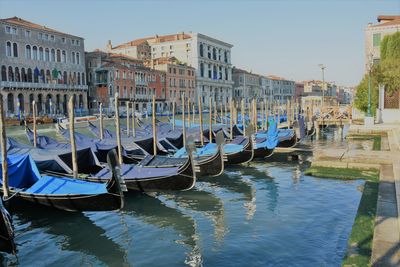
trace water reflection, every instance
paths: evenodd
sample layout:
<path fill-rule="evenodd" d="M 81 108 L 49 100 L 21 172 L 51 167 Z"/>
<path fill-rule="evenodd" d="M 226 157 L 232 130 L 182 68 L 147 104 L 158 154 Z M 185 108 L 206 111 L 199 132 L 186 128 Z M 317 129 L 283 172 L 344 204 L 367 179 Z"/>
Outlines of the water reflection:
<path fill-rule="evenodd" d="M 38 230 L 51 235 L 50 239 L 55 239 L 60 236 L 64 237 L 61 242 L 56 242 L 60 249 L 64 251 L 75 251 L 83 254 L 83 256 L 90 255 L 96 257 L 99 261 L 108 266 L 113 265 L 124 266 L 128 265 L 126 254 L 126 250 L 118 244 L 106 236 L 106 231 L 102 228 L 98 226 L 89 218 L 82 213 L 78 212 L 66 212 L 44 207 L 33 206 L 28 203 L 22 208 L 12 210 L 12 213 L 19 225 L 28 224 L 30 225 L 22 231 L 26 232 Z M 108 212 L 108 216 L 115 213 Z M 19 249 L 24 249 L 23 244 Z M 22 233 L 17 233 L 17 235 Z"/>
<path fill-rule="evenodd" d="M 240 172 L 234 170 L 226 169 L 223 174 L 217 177 L 208 178 L 204 178 L 203 181 L 208 184 L 212 187 L 222 188 L 234 193 L 240 193 L 243 197 L 242 199 L 245 201 L 244 206 L 247 209 L 246 214 L 246 219 L 250 221 L 253 217 L 256 210 L 256 189 L 253 185 L 251 181 L 248 177 L 243 177 Z"/>
<path fill-rule="evenodd" d="M 162 196 L 169 200 L 172 200 L 179 206 L 183 208 L 188 209 L 199 212 L 212 221 L 214 225 L 214 237 L 217 242 L 221 242 L 228 230 L 226 224 L 225 220 L 224 205 L 221 199 L 217 197 L 213 194 L 209 192 L 199 189 L 197 184 L 197 188 L 193 189 L 190 191 L 179 192 L 175 194 L 169 194 Z"/>
<path fill-rule="evenodd" d="M 196 221 L 191 217 L 182 213 L 182 212 L 177 209 L 166 206 L 163 202 L 154 195 L 150 195 L 138 193 L 130 193 L 126 195 L 125 213 L 133 215 L 144 222 L 155 226 L 161 229 L 167 228 L 171 228 L 177 232 L 184 239 L 175 241 L 180 244 L 184 244 L 191 249 L 187 256 L 185 263 L 191 266 L 200 266 L 202 261 L 202 256 L 198 242 L 199 237 L 197 233 L 197 228 Z"/>

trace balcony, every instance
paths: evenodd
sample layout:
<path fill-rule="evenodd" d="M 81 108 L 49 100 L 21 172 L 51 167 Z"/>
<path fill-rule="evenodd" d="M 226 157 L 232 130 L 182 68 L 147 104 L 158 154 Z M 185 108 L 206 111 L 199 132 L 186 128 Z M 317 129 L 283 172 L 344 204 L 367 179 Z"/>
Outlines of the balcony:
<path fill-rule="evenodd" d="M 78 85 L 58 84 L 43 83 L 23 82 L 15 82 L 1 81 L 0 84 L 0 88 L 12 88 L 33 89 L 45 89 L 66 90 L 72 89 L 79 90 L 83 90 L 87 91 L 89 86 L 85 85 Z"/>

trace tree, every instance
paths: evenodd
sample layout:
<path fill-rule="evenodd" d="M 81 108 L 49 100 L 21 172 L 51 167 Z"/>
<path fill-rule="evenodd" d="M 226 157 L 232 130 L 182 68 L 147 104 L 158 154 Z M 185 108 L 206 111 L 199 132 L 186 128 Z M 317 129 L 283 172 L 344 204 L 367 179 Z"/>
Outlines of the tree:
<path fill-rule="evenodd" d="M 354 101 L 356 108 L 362 111 L 367 112 L 368 108 L 368 78 L 369 80 L 368 75 L 367 73 L 363 78 L 359 85 L 356 87 L 355 101 Z M 378 106 L 378 94 L 379 96 L 378 88 L 378 84 L 379 84 L 378 80 L 380 79 L 379 74 L 380 71 L 377 66 L 374 66 L 371 72 L 371 111 L 373 115 L 375 115 L 376 109 Z"/>
<path fill-rule="evenodd" d="M 383 84 L 387 92 L 391 94 L 400 89 L 400 31 L 391 35 L 388 35 L 384 37 L 381 43 L 381 59 L 380 63 L 373 66 L 371 72 L 371 110 L 374 115 L 378 105 L 378 88 L 379 84 Z M 366 112 L 368 108 L 368 72 L 357 87 L 357 90 L 355 98 L 355 106 L 362 111 Z"/>

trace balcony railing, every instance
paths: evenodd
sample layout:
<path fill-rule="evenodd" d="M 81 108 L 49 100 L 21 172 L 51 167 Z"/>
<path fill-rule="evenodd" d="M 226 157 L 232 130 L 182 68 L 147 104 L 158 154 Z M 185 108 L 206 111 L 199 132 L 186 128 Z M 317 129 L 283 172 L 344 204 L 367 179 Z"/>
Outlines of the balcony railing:
<path fill-rule="evenodd" d="M 88 90 L 88 86 L 86 85 L 78 85 L 58 84 L 43 83 L 23 82 L 19 82 L 1 81 L 0 83 L 0 87 L 3 88 L 26 88 L 41 89 L 45 89 L 66 90 L 71 89 L 84 90 Z"/>

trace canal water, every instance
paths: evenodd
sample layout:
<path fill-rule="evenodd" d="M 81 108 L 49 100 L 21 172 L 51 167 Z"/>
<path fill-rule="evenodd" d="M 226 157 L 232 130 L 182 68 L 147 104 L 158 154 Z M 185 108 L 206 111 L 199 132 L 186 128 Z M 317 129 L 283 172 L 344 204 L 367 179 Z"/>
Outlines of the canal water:
<path fill-rule="evenodd" d="M 3 265 L 18 266 L 197 266 L 340 266 L 346 251 L 347 243 L 360 200 L 362 181 L 344 181 L 311 177 L 302 174 L 309 165 L 312 154 L 303 153 L 298 159 L 289 160 L 283 156 L 277 156 L 247 165 L 227 168 L 222 176 L 199 181 L 193 190 L 178 193 L 149 195 L 128 192 L 125 208 L 120 212 L 75 213 L 57 211 L 47 208 L 38 208 L 30 205 L 13 211 L 12 215 L 16 233 L 17 256 L 1 254 Z M 326 130 L 322 139 L 318 141 L 305 141 L 301 146 L 321 147 L 346 146 L 346 141 L 337 140 L 337 134 L 332 130 Z"/>

